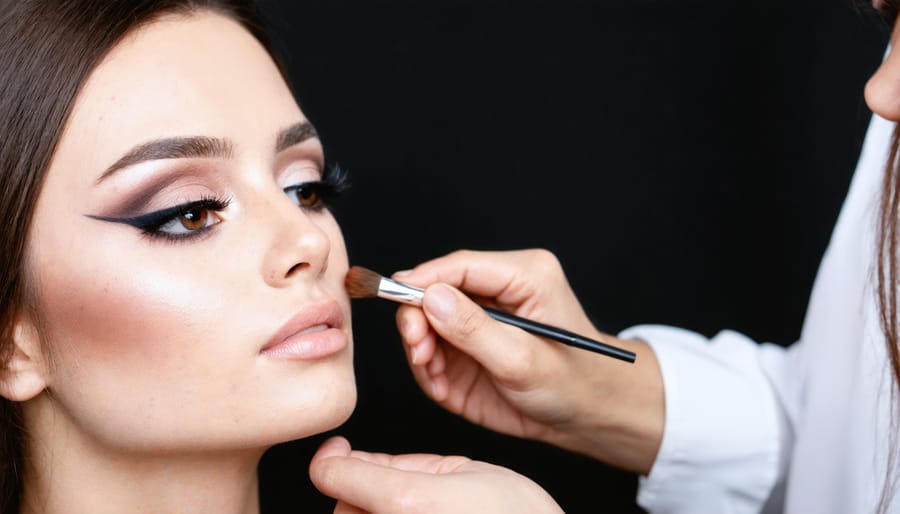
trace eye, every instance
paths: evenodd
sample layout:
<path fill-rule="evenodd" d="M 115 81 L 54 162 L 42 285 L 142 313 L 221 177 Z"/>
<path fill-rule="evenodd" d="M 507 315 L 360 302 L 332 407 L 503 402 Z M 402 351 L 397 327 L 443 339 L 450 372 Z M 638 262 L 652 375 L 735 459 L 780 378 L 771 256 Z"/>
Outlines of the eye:
<path fill-rule="evenodd" d="M 285 188 L 284 192 L 299 206 L 306 209 L 318 210 L 324 207 L 327 194 L 327 190 L 328 186 L 322 182 L 306 182 Z"/>
<path fill-rule="evenodd" d="M 211 213 L 211 209 L 197 206 L 189 206 L 175 217 L 157 228 L 154 232 L 160 233 L 172 236 L 186 236 L 191 234 L 208 228 L 222 221 Z"/>
<path fill-rule="evenodd" d="M 321 180 L 300 183 L 286 187 L 283 190 L 297 205 L 304 209 L 315 211 L 331 206 L 333 202 L 349 185 L 346 172 L 340 168 L 335 166 L 326 170 Z"/>
<path fill-rule="evenodd" d="M 179 205 L 134 217 L 123 218 L 87 215 L 91 218 L 108 222 L 125 224 L 135 227 L 151 238 L 159 238 L 171 240 L 186 240 L 202 234 L 223 220 L 214 213 L 225 210 L 230 203 L 230 199 L 205 198 L 200 200 Z"/>

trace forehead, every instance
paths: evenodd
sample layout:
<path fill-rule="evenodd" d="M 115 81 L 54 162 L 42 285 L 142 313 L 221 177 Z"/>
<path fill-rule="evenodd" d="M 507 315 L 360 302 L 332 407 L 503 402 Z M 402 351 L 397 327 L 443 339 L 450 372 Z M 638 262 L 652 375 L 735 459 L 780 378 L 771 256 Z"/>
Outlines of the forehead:
<path fill-rule="evenodd" d="M 58 149 L 58 157 L 64 158 L 78 155 L 80 165 L 100 170 L 135 145 L 151 139 L 188 135 L 202 135 L 240 139 L 261 135 L 271 139 L 272 127 L 280 128 L 299 119 L 299 109 L 273 60 L 259 42 L 235 21 L 213 13 L 200 13 L 187 16 L 170 16 L 146 25 L 130 33 L 112 50 L 92 73 L 79 94 Z"/>

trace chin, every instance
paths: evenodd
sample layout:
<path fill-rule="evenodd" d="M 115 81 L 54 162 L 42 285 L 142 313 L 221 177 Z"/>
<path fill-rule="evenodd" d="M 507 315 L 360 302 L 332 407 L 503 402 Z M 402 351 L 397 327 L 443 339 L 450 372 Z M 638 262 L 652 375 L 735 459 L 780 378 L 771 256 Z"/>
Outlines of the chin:
<path fill-rule="evenodd" d="M 274 444 L 305 438 L 337 428 L 347 421 L 355 409 L 357 396 L 355 380 L 351 372 L 348 378 L 332 385 L 315 405 L 306 405 L 291 407 L 288 412 L 283 412 L 272 419 L 273 425 L 279 427 L 278 433 L 270 433 L 271 438 L 267 443 Z"/>

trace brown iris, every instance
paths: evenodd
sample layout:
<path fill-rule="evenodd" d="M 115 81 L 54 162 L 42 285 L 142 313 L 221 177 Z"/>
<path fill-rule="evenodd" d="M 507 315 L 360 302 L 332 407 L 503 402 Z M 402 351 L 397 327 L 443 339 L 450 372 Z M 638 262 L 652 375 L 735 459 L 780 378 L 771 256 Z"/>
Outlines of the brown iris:
<path fill-rule="evenodd" d="M 296 192 L 299 205 L 303 207 L 314 207 L 320 202 L 320 193 L 313 187 L 301 187 Z"/>
<path fill-rule="evenodd" d="M 189 230 L 194 231 L 201 229 L 205 226 L 208 218 L 209 212 L 207 209 L 203 209 L 195 208 L 196 209 L 191 209 L 185 212 L 178 218 L 183 227 Z"/>

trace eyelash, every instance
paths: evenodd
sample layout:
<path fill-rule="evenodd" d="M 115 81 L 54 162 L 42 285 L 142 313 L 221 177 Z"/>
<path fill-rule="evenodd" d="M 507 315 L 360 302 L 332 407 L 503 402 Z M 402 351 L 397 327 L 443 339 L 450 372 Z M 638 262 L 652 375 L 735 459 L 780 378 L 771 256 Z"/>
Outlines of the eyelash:
<path fill-rule="evenodd" d="M 148 238 L 176 242 L 181 242 L 201 237 L 219 222 L 213 223 L 188 232 L 175 234 L 161 230 L 165 226 L 181 218 L 197 212 L 212 213 L 224 211 L 230 204 L 231 198 L 205 197 L 200 199 L 138 216 L 127 218 L 118 218 L 95 216 L 89 216 L 96 219 L 127 224 L 141 230 L 142 234 Z M 321 180 L 291 185 L 282 190 L 288 195 L 294 194 L 299 207 L 317 213 L 330 205 L 334 199 L 349 187 L 348 174 L 338 166 L 327 168 Z M 311 205 L 302 205 L 302 201 L 311 198 L 315 199 Z M 304 192 L 309 193 L 307 197 L 302 197 Z M 205 216 L 200 220 L 205 222 Z"/>

